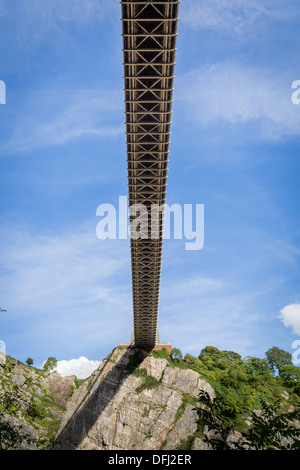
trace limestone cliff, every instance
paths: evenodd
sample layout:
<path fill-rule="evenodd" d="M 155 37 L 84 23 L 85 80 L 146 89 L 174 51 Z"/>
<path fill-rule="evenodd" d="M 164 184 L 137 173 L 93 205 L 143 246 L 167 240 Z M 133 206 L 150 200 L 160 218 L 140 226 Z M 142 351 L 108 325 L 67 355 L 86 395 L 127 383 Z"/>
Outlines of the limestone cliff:
<path fill-rule="evenodd" d="M 0 449 L 47 449 L 51 448 L 55 436 L 60 425 L 66 404 L 76 386 L 75 376 L 69 377 L 62 377 L 54 373 L 28 366 L 6 355 L 6 360 L 0 362 Z"/>
<path fill-rule="evenodd" d="M 213 397 L 213 391 L 210 385 L 201 379 L 198 373 L 192 370 L 174 367 L 174 362 L 147 354 L 135 349 L 118 347 L 112 353 L 93 374 L 80 385 L 75 377 L 61 377 L 57 374 L 30 367 L 8 356 L 5 364 L 0 364 L 0 437 L 2 449 L 58 449 L 141 450 L 174 449 L 192 439 L 194 449 L 206 448 L 200 437 L 200 433 L 197 426 L 197 415 L 195 408 L 199 391 L 204 389 Z"/>
<path fill-rule="evenodd" d="M 200 389 L 213 396 L 213 391 L 210 385 L 201 379 L 198 373 L 192 370 L 174 367 L 167 359 L 154 357 L 150 355 L 143 358 L 142 352 L 134 349 L 117 348 L 96 372 L 75 391 L 68 403 L 54 447 L 55 449 L 142 450 L 175 449 L 179 446 L 183 446 L 187 440 L 193 441 L 192 448 L 197 449 L 206 447 L 200 437 L 200 433 L 197 427 L 197 414 L 195 408 Z"/>
<path fill-rule="evenodd" d="M 149 354 L 137 349 L 118 347 L 110 355 L 88 379 L 79 382 L 75 377 L 62 377 L 57 374 L 27 366 L 7 356 L 5 363 L 0 361 L 0 449 L 13 449 L 110 450 L 114 451 L 129 450 L 201 450 L 211 449 L 206 442 L 206 436 L 210 446 L 221 437 L 225 448 L 238 448 L 243 431 L 249 436 L 267 439 L 261 448 L 300 449 L 298 397 L 294 392 L 294 381 L 290 387 L 291 397 L 275 378 L 267 383 L 277 387 L 269 392 L 272 403 L 272 392 L 279 407 L 269 415 L 268 408 L 254 409 L 251 414 L 245 413 L 233 421 L 234 429 L 227 426 L 227 410 L 222 421 L 224 402 L 217 396 L 216 405 L 218 419 L 212 428 L 206 418 L 200 427 L 198 412 L 207 413 L 208 403 L 200 405 L 199 395 L 201 391 L 206 392 L 206 399 L 214 397 L 214 392 L 194 364 L 194 370 L 189 367 L 189 357 L 182 361 L 169 358 L 167 351 L 154 351 Z M 257 442 L 252 439 L 244 448 L 256 448 Z M 263 429 L 263 434 L 254 434 Z M 250 427 L 255 432 L 249 434 Z"/>

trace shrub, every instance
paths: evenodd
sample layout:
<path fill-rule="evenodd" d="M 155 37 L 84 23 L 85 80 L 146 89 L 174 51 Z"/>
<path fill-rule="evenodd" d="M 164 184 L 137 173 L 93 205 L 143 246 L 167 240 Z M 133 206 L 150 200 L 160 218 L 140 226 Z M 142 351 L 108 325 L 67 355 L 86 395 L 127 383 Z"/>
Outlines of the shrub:
<path fill-rule="evenodd" d="M 160 358 L 169 359 L 169 354 L 166 348 L 165 347 L 159 350 L 155 350 L 151 351 L 151 355 L 156 358 Z"/>
<path fill-rule="evenodd" d="M 33 365 L 33 361 L 34 362 L 32 358 L 28 357 L 26 361 L 27 365 L 29 366 Z"/>
<path fill-rule="evenodd" d="M 219 398 L 212 398 L 205 392 L 201 392 L 199 398 L 200 406 L 196 408 L 199 420 L 202 426 L 206 425 L 212 437 L 204 436 L 204 441 L 208 444 L 215 450 L 245 450 L 249 449 L 262 450 L 300 450 L 300 431 L 299 427 L 295 425 L 295 421 L 300 419 L 300 410 L 296 410 L 283 412 L 280 401 L 277 401 L 273 406 L 261 399 L 259 412 L 255 411 L 251 412 L 251 423 L 248 430 L 241 433 L 241 437 L 236 441 L 229 442 L 228 438 L 235 430 L 234 425 L 237 419 L 239 412 L 234 405 Z"/>
<path fill-rule="evenodd" d="M 28 408 L 27 409 L 27 416 L 28 416 L 34 420 L 34 419 L 39 418 L 43 419 L 45 416 L 45 412 L 42 405 L 38 403 L 34 400 L 31 400 L 31 401 Z"/>

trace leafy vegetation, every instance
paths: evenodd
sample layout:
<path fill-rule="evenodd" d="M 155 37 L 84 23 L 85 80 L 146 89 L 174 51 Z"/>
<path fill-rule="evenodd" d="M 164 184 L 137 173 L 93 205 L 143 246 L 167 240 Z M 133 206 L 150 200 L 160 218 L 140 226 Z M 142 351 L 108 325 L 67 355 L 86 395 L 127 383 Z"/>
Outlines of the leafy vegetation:
<path fill-rule="evenodd" d="M 175 416 L 175 423 L 182 418 L 187 405 L 192 405 L 198 414 L 198 426 L 196 432 L 179 445 L 178 450 L 191 449 L 196 437 L 205 438 L 213 449 L 244 449 L 250 447 L 256 449 L 299 449 L 299 428 L 295 424 L 299 417 L 300 368 L 293 365 L 290 354 L 276 347 L 270 348 L 263 359 L 250 356 L 243 358 L 235 351 L 221 350 L 212 346 L 208 346 L 201 350 L 197 357 L 190 354 L 183 355 L 179 349 L 173 347 L 172 358 L 166 349 L 153 351 L 149 354 L 156 358 L 167 359 L 169 367 L 195 370 L 207 382 L 211 384 L 215 394 L 214 401 L 206 393 L 197 398 L 186 393 L 182 394 L 182 403 Z M 22 419 L 36 430 L 39 436 L 36 444 L 45 448 L 50 447 L 58 428 L 64 408 L 54 402 L 53 397 L 48 394 L 44 379 L 55 365 L 56 358 L 48 358 L 43 370 L 35 369 L 30 362 L 25 365 L 7 356 L 5 365 L 1 366 L 1 383 L 2 391 L 0 399 L 0 448 L 13 448 L 19 445 L 20 439 L 18 433 L 4 417 L 19 418 L 22 414 Z M 133 351 L 128 355 L 129 361 L 124 374 L 131 374 L 142 379 L 136 393 L 159 387 L 161 381 L 148 374 L 146 368 L 139 367 L 143 358 L 138 351 Z M 84 382 L 75 378 L 74 383 L 70 389 L 70 395 Z M 19 386 L 11 379 L 19 374 Z M 112 362 L 116 362 L 113 352 L 110 356 Z M 144 412 L 149 414 L 150 406 Z M 239 439 L 231 440 L 237 434 Z"/>
<path fill-rule="evenodd" d="M 45 416 L 45 410 L 43 406 L 38 402 L 32 398 L 26 411 L 27 416 L 34 420 L 37 418 L 43 419 Z"/>
<path fill-rule="evenodd" d="M 266 356 L 268 364 L 274 375 L 277 371 L 280 375 L 281 368 L 287 366 L 291 366 L 293 365 L 292 361 L 292 357 L 291 354 L 277 347 L 273 346 L 273 347 L 269 349 L 266 353 Z"/>
<path fill-rule="evenodd" d="M 204 440 L 208 445 L 215 450 L 245 450 L 249 449 L 260 450 L 300 450 L 300 428 L 295 424 L 300 417 L 300 410 L 283 411 L 280 400 L 271 405 L 261 399 L 259 411 L 252 411 L 250 418 L 250 425 L 248 429 L 240 434 L 236 440 L 229 440 L 236 430 L 234 424 L 237 417 L 237 409 L 233 406 L 218 398 L 211 399 L 207 393 L 201 392 L 199 401 L 203 406 L 196 408 L 199 418 L 200 423 L 207 426 L 208 430 L 213 435 L 204 434 Z"/>
<path fill-rule="evenodd" d="M 300 368 L 293 365 L 290 354 L 276 347 L 270 348 L 266 353 L 266 358 L 250 357 L 243 358 L 237 353 L 226 350 L 222 351 L 212 346 L 206 346 L 197 357 L 187 354 L 181 359 L 179 354 L 172 355 L 171 366 L 194 370 L 213 387 L 216 397 L 212 401 L 206 393 L 200 397 L 199 404 L 196 408 L 199 414 L 199 429 L 205 425 L 214 432 L 209 442 L 214 449 L 232 449 L 233 444 L 228 442 L 228 438 L 234 431 L 238 431 L 242 437 L 239 443 L 235 443 L 235 448 L 244 448 L 251 447 L 257 449 L 299 449 L 299 436 L 300 430 L 293 424 L 299 417 Z M 193 439 L 188 439 L 179 448 L 190 448 Z"/>
<path fill-rule="evenodd" d="M 205 346 L 197 357 L 187 353 L 182 360 L 182 352 L 174 347 L 172 351 L 172 358 L 170 358 L 166 349 L 150 352 L 154 357 L 168 359 L 170 367 L 178 367 L 184 369 L 191 369 L 197 371 L 202 378 L 212 385 L 217 396 L 236 408 L 242 416 L 259 407 L 262 399 L 271 403 L 279 399 L 288 406 L 299 407 L 300 377 L 300 368 L 293 365 L 290 354 L 282 349 L 275 347 L 270 348 L 266 353 L 264 358 L 248 356 L 244 358 L 234 351 L 220 350 L 213 346 Z"/>
<path fill-rule="evenodd" d="M 42 369 L 50 371 L 52 370 L 56 367 L 58 362 L 56 358 L 54 357 L 49 357 L 45 362 Z"/>
<path fill-rule="evenodd" d="M 0 449 L 18 449 L 25 445 L 31 445 L 45 449 L 50 448 L 59 427 L 65 407 L 57 403 L 53 396 L 47 392 L 47 383 L 45 380 L 49 375 L 48 370 L 41 370 L 7 356 L 5 364 L 1 365 L 0 370 Z M 75 380 L 74 382 L 75 386 L 79 386 L 81 381 Z M 27 433 L 29 429 L 33 429 L 33 435 Z"/>
<path fill-rule="evenodd" d="M 155 350 L 151 351 L 150 355 L 156 358 L 168 359 L 169 361 L 169 354 L 166 348 L 165 347 L 159 350 Z"/>
<path fill-rule="evenodd" d="M 181 349 L 180 351 L 178 348 L 173 348 L 172 351 L 172 358 L 175 360 L 182 360 L 183 356 L 182 355 Z"/>
<path fill-rule="evenodd" d="M 275 362 L 270 362 L 270 357 L 274 361 L 274 357 L 271 352 L 278 353 L 278 348 L 272 348 L 268 352 L 268 356 L 264 358 L 250 357 L 242 358 L 239 354 L 232 351 L 222 351 L 215 347 L 208 346 L 200 351 L 198 358 L 187 353 L 182 360 L 177 359 L 172 361 L 172 365 L 176 367 L 189 368 L 198 372 L 202 378 L 211 384 L 215 391 L 217 397 L 229 403 L 242 414 L 247 414 L 259 406 L 262 399 L 271 403 L 279 399 L 283 402 L 287 403 L 286 394 L 288 393 L 289 399 L 288 404 L 299 407 L 300 368 L 292 365 L 290 365 L 288 353 L 284 354 L 279 349 L 279 359 L 276 355 L 276 366 L 272 367 Z M 276 372 L 280 363 L 279 373 Z"/>
<path fill-rule="evenodd" d="M 147 389 L 151 389 L 155 388 L 159 386 L 161 382 L 154 377 L 150 375 L 147 375 L 147 370 L 145 375 L 144 375 L 142 384 L 138 387 L 135 390 L 137 394 L 141 393 L 143 390 Z"/>
<path fill-rule="evenodd" d="M 187 393 L 182 392 L 182 402 L 176 413 L 174 423 L 176 423 L 182 416 L 187 405 L 189 404 L 196 405 L 197 403 L 197 399 L 194 397 L 193 397 Z"/>

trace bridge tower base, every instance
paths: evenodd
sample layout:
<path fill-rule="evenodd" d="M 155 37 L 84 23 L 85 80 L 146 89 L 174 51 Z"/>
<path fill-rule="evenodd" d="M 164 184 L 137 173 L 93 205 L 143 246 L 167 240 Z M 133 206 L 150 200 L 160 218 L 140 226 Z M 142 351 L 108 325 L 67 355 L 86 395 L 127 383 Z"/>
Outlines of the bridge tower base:
<path fill-rule="evenodd" d="M 170 342 L 165 342 L 167 343 L 159 343 L 155 345 L 152 349 L 147 350 L 148 354 L 149 353 L 152 351 L 166 349 L 170 357 L 171 357 L 172 353 L 172 347 Z M 119 347 L 122 347 L 135 348 L 135 347 L 134 343 L 122 343 L 122 341 L 119 345 Z"/>

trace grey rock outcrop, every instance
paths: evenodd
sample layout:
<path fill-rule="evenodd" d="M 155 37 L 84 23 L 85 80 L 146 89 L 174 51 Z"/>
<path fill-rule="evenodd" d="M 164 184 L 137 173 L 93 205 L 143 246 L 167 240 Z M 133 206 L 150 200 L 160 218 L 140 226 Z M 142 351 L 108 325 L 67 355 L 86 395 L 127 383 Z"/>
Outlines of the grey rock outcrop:
<path fill-rule="evenodd" d="M 75 377 L 61 377 L 57 374 L 51 374 L 50 372 L 30 367 L 8 356 L 0 364 L 0 449 L 12 449 L 31 450 L 43 448 L 50 448 L 64 413 L 66 403 L 75 387 L 74 381 Z"/>
<path fill-rule="evenodd" d="M 65 406 L 74 387 L 75 376 L 70 376 L 62 377 L 58 375 L 60 374 L 55 373 L 51 373 L 47 378 L 48 391 L 53 397 L 56 403 L 62 406 Z"/>
<path fill-rule="evenodd" d="M 172 367 L 168 360 L 151 356 L 136 361 L 140 352 L 134 349 L 126 349 L 116 348 L 110 358 L 82 385 L 74 393 L 67 405 L 60 429 L 56 437 L 54 448 L 59 449 L 138 450 L 175 449 L 188 439 L 194 437 L 197 431 L 197 413 L 195 409 L 199 392 L 203 390 L 214 396 L 212 387 L 200 378 L 198 373 L 192 370 Z"/>

